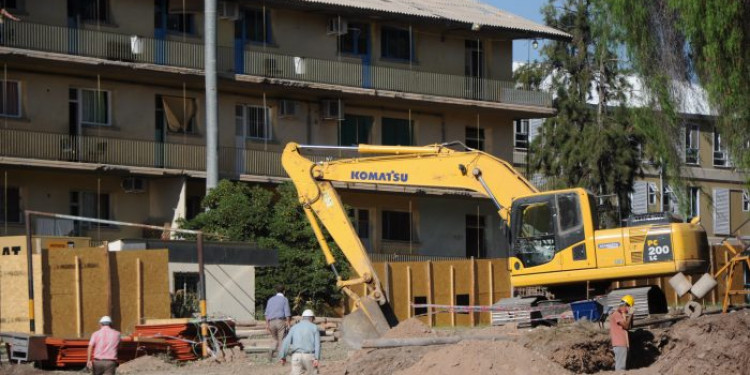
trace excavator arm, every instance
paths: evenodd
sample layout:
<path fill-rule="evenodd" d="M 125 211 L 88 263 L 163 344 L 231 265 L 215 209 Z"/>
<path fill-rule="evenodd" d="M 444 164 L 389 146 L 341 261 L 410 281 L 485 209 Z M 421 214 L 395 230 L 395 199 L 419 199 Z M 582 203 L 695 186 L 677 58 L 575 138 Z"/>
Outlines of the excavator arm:
<path fill-rule="evenodd" d="M 349 149 L 364 154 L 378 154 L 382 156 L 345 159 L 316 163 L 301 154 L 304 149 L 341 148 L 324 146 L 306 146 L 289 142 L 282 155 L 282 165 L 296 187 L 300 201 L 317 237 L 327 262 L 337 275 L 339 287 L 355 301 L 355 310 L 344 320 L 344 339 L 355 347 L 364 339 L 378 337 L 384 333 L 390 326 L 379 306 L 387 306 L 387 299 L 364 247 L 350 221 L 339 196 L 333 186 L 332 182 L 357 183 L 372 183 L 386 185 L 461 189 L 476 192 L 490 198 L 495 204 L 502 219 L 507 222 L 513 198 L 539 192 L 508 163 L 483 152 L 474 150 L 456 151 L 444 145 L 415 147 L 360 145 Z M 335 267 L 335 260 L 326 241 L 319 223 L 323 225 L 344 254 L 357 276 L 346 281 L 339 277 Z M 361 298 L 350 289 L 355 285 L 365 285 L 367 294 Z"/>

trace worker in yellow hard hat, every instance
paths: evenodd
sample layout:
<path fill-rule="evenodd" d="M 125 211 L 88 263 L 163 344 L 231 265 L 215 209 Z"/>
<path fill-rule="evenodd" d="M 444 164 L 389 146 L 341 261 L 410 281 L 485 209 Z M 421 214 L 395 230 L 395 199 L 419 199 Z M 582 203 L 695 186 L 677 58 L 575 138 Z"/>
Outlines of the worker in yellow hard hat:
<path fill-rule="evenodd" d="M 610 332 L 615 360 L 615 370 L 626 370 L 627 366 L 627 359 L 629 347 L 629 339 L 627 330 L 631 327 L 634 308 L 634 298 L 630 295 L 624 295 L 621 299 L 617 309 L 610 315 Z"/>

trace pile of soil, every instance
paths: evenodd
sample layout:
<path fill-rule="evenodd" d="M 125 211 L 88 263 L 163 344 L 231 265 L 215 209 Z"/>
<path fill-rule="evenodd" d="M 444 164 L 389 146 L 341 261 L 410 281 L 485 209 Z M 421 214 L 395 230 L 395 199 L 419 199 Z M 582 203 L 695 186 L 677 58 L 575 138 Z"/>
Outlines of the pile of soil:
<path fill-rule="evenodd" d="M 132 374 L 155 371 L 176 370 L 176 366 L 158 357 L 150 356 L 142 356 L 124 363 L 119 366 L 116 373 L 123 374 Z"/>
<path fill-rule="evenodd" d="M 750 372 L 750 334 L 750 311 L 744 310 L 725 314 L 708 315 L 693 319 L 687 319 L 679 322 L 669 329 L 666 339 L 662 340 L 662 354 L 653 367 L 658 373 L 669 374 L 741 374 Z"/>
<path fill-rule="evenodd" d="M 371 375 L 392 374 L 400 370 L 410 368 L 429 352 L 436 350 L 437 346 L 425 346 L 421 347 L 415 346 L 413 347 L 405 347 L 381 349 L 366 349 L 360 350 L 355 353 L 346 361 L 342 372 L 331 372 L 351 375 Z"/>
<path fill-rule="evenodd" d="M 432 329 L 417 318 L 411 318 L 401 322 L 395 327 L 386 332 L 381 338 L 404 338 L 427 337 L 433 337 L 437 335 Z"/>
<path fill-rule="evenodd" d="M 397 375 L 414 375 L 433 374 L 437 375 L 466 374 L 486 375 L 497 374 L 523 375 L 528 374 L 568 374 L 568 372 L 555 363 L 545 358 L 539 354 L 526 349 L 517 343 L 508 341 L 463 341 L 453 345 L 437 347 L 423 356 L 419 362 L 407 369 L 393 373 Z"/>

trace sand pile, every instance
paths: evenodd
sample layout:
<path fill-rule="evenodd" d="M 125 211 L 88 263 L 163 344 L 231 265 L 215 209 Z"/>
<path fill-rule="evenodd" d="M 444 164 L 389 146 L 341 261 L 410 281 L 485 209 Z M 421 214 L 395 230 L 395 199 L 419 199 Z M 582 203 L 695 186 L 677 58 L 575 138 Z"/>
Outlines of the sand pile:
<path fill-rule="evenodd" d="M 709 315 L 694 319 L 687 319 L 679 322 L 670 328 L 664 341 L 661 355 L 653 368 L 660 373 L 667 374 L 750 374 L 750 325 L 750 311 L 744 310 L 726 314 Z"/>
<path fill-rule="evenodd" d="M 462 341 L 457 344 L 436 348 L 425 355 L 413 367 L 393 373 L 397 375 L 421 375 L 425 374 L 438 375 L 466 374 L 479 375 L 504 374 L 514 375 L 537 374 L 567 374 L 568 372 L 555 363 L 545 358 L 539 354 L 531 351 L 514 342 L 506 341 Z"/>
<path fill-rule="evenodd" d="M 417 318 L 411 318 L 401 322 L 395 327 L 391 329 L 382 336 L 382 338 L 404 338 L 427 337 L 432 337 L 437 335 L 432 329 Z"/>
<path fill-rule="evenodd" d="M 122 364 L 118 367 L 117 372 L 119 374 L 133 374 L 154 371 L 174 370 L 178 367 L 172 364 L 167 362 L 160 358 L 152 356 L 142 356 Z"/>

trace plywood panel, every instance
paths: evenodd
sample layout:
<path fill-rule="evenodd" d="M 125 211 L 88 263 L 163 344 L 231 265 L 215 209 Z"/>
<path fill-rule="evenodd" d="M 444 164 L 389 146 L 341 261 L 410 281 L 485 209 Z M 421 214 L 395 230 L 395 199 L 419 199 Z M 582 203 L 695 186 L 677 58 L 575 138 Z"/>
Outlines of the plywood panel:
<path fill-rule="evenodd" d="M 109 313 L 107 304 L 102 302 L 108 300 L 109 296 L 108 283 L 109 273 L 106 266 L 108 254 L 107 250 L 102 248 L 83 248 L 79 249 L 63 249 L 43 250 L 43 260 L 44 284 L 49 287 L 45 289 L 45 333 L 58 337 L 78 337 L 77 317 L 80 316 L 82 325 L 81 330 L 82 336 L 86 337 L 98 329 L 98 321 L 100 317 Z M 80 288 L 80 304 L 76 300 L 76 288 Z M 77 267 L 79 270 L 80 283 L 76 284 L 76 272 Z M 76 258 L 80 259 L 79 267 L 76 266 Z"/>
<path fill-rule="evenodd" d="M 168 250 L 143 250 L 141 251 L 123 251 L 111 253 L 110 262 L 110 268 L 112 272 L 112 317 L 115 322 L 119 322 L 118 327 L 123 333 L 131 332 L 138 321 L 139 316 L 145 319 L 165 319 L 170 317 L 170 304 L 168 270 Z M 137 266 L 139 260 L 142 268 L 139 273 Z M 139 293 L 143 298 L 138 302 Z M 140 273 L 141 280 L 137 281 Z M 136 287 L 141 286 L 141 291 Z M 141 312 L 137 311 L 140 306 Z"/>
<path fill-rule="evenodd" d="M 28 295 L 28 268 L 25 236 L 13 236 L 0 238 L 0 331 L 29 332 Z"/>

